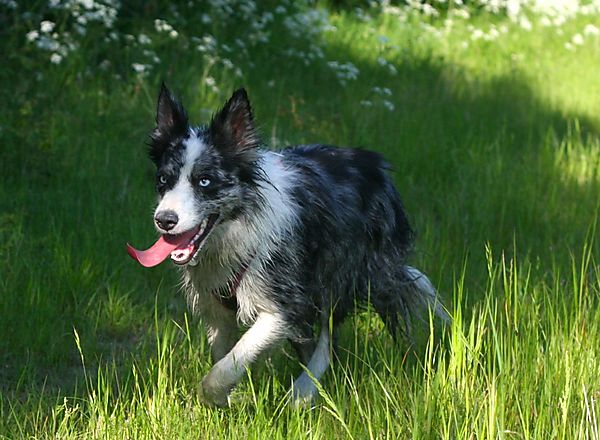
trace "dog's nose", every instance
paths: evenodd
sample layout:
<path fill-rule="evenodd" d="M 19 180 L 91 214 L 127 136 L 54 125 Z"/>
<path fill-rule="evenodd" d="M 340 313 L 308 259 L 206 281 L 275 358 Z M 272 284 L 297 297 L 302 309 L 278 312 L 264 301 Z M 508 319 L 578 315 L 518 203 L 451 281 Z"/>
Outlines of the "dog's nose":
<path fill-rule="evenodd" d="M 179 219 L 177 214 L 173 211 L 170 210 L 160 211 L 160 212 L 156 213 L 155 217 L 155 221 L 158 227 L 164 231 L 168 231 L 174 228 L 177 224 Z"/>

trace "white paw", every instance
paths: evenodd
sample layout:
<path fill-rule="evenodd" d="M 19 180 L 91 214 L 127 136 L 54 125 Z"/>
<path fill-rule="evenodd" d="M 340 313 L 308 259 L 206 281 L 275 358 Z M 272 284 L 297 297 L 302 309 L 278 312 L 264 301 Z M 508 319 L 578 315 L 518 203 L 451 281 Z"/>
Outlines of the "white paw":
<path fill-rule="evenodd" d="M 200 384 L 198 388 L 198 396 L 200 401 L 207 406 L 216 407 L 228 407 L 229 405 L 228 390 L 214 385 L 214 381 L 211 380 L 210 375 L 207 375 Z"/>
<path fill-rule="evenodd" d="M 294 381 L 292 388 L 292 402 L 291 402 L 294 407 L 300 407 L 304 406 L 309 405 L 318 393 L 318 390 L 313 380 L 304 372 Z"/>

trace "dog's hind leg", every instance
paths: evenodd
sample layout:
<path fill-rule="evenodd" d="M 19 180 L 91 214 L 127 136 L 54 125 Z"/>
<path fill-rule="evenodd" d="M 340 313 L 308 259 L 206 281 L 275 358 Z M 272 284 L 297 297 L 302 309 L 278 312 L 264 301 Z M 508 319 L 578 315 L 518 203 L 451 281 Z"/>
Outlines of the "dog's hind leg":
<path fill-rule="evenodd" d="M 291 343 L 293 347 L 296 352 L 299 359 L 302 364 L 307 365 L 309 362 L 315 350 L 316 346 L 316 341 L 313 339 L 306 339 L 308 340 L 298 341 L 292 340 Z"/>
<path fill-rule="evenodd" d="M 400 297 L 396 297 L 397 292 L 387 292 L 384 294 L 380 294 L 375 300 L 375 298 L 371 301 L 375 310 L 380 316 L 384 323 L 388 331 L 395 340 L 402 336 L 406 337 L 410 335 L 411 331 L 411 323 L 409 311 L 406 304 L 403 303 L 403 299 Z"/>
<path fill-rule="evenodd" d="M 263 312 L 259 315 L 254 323 L 229 352 L 213 366 L 209 373 L 203 378 L 199 391 L 200 397 L 206 404 L 217 406 L 227 406 L 229 393 L 242 377 L 251 364 L 260 354 L 289 336 L 288 331 L 289 325 L 281 315 Z"/>
<path fill-rule="evenodd" d="M 295 351 L 300 361 L 304 365 L 308 365 L 309 362 L 316 347 L 316 342 L 312 326 L 307 323 L 301 330 L 299 336 L 290 339 L 291 344 Z"/>
<path fill-rule="evenodd" d="M 327 316 L 323 314 L 319 338 L 315 349 L 306 367 L 308 371 L 304 371 L 293 383 L 292 395 L 294 405 L 300 405 L 311 400 L 317 394 L 318 390 L 315 381 L 319 381 L 329 366 L 331 359 L 331 336 Z"/>

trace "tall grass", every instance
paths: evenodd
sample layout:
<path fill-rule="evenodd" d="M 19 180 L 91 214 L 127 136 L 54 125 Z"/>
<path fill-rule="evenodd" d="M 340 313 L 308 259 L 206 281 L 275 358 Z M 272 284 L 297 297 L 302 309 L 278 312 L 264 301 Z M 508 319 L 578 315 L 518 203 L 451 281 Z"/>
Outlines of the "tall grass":
<path fill-rule="evenodd" d="M 330 9 L 329 23 L 338 30 L 322 30 L 299 39 L 276 20 L 277 37 L 247 49 L 248 55 L 236 59 L 243 76 L 180 42 L 196 34 L 201 16 L 167 17 L 181 35 L 177 41 L 151 35 L 153 19 L 162 16 L 152 1 L 142 15 L 131 15 L 119 33 L 147 32 L 160 62 L 144 77 L 131 70 L 140 49 L 130 45 L 107 54 L 91 31 L 81 48 L 55 66 L 23 41 L 32 24 L 21 16 L 9 16 L 0 46 L 7 57 L 0 77 L 0 223 L 0 438 L 531 438 L 598 438 L 600 385 L 600 283 L 598 227 L 600 200 L 599 40 L 591 37 L 574 51 L 565 48 L 565 40 L 590 22 L 600 25 L 598 16 L 577 17 L 561 27 L 564 38 L 553 28 L 537 26 L 530 32 L 503 18 L 482 14 L 454 24 L 453 30 L 439 39 L 432 30 L 445 28 L 444 21 L 410 15 L 406 22 L 390 14 L 374 14 L 369 22 L 354 11 Z M 320 142 L 367 147 L 383 152 L 393 165 L 395 179 L 418 235 L 413 263 L 432 277 L 455 319 L 445 332 L 424 318 L 424 341 L 416 347 L 393 342 L 374 313 L 362 310 L 343 327 L 336 364 L 323 380 L 320 397 L 312 407 L 295 410 L 286 405 L 292 378 L 301 371 L 288 346 L 257 366 L 234 393 L 232 410 L 208 409 L 199 404 L 195 388 L 210 366 L 202 324 L 188 313 L 177 289 L 177 273 L 167 266 L 145 271 L 127 259 L 123 243 L 152 241 L 153 172 L 142 145 L 153 124 L 156 91 L 163 78 L 181 95 L 194 121 L 204 122 L 237 85 L 247 86 L 264 139 L 277 148 L 289 143 Z M 209 27 L 220 41 L 232 44 L 244 31 L 212 23 Z M 493 42 L 472 38 L 473 29 L 487 29 L 507 25 L 508 33 Z M 324 60 L 280 56 L 289 46 L 305 54 L 321 48 Z M 359 74 L 353 80 L 351 67 L 338 67 L 350 61 Z"/>

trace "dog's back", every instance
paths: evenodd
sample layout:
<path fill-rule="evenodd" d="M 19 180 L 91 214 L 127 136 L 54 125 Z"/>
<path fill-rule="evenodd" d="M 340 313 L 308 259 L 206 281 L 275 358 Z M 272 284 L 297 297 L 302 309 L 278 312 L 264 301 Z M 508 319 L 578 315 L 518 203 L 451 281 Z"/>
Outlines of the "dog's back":
<path fill-rule="evenodd" d="M 398 333 L 399 314 L 407 329 L 410 312 L 413 306 L 434 300 L 435 292 L 429 283 L 424 293 L 415 282 L 423 276 L 417 270 L 404 265 L 412 244 L 413 234 L 398 194 L 388 172 L 389 166 L 378 153 L 360 149 L 340 148 L 322 145 L 290 147 L 283 151 L 284 162 L 301 174 L 292 192 L 300 211 L 299 233 L 302 238 L 302 285 L 307 295 L 312 297 L 318 311 L 332 311 L 335 325 L 354 309 L 356 300 L 363 302 L 370 301 L 386 323 L 394 336 Z"/>

